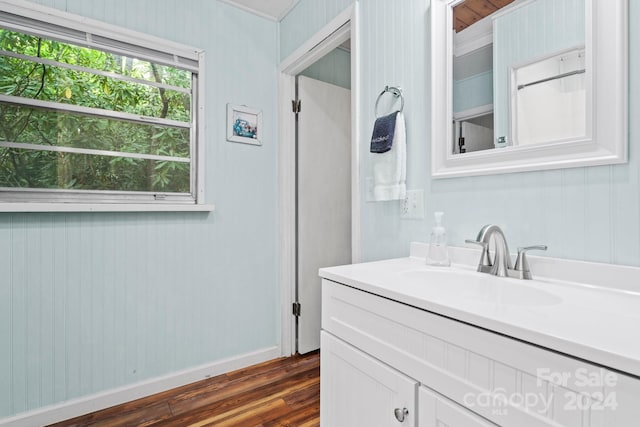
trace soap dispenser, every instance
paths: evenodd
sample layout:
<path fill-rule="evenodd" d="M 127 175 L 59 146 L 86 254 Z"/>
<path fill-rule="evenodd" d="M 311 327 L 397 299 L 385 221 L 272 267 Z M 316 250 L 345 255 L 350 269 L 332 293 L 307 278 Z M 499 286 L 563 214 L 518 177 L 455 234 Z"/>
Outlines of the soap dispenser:
<path fill-rule="evenodd" d="M 447 236 L 445 228 L 442 225 L 443 212 L 434 212 L 435 225 L 432 230 L 430 236 L 430 243 L 426 260 L 427 265 L 439 266 L 450 266 L 450 262 L 448 254 L 447 240 Z"/>

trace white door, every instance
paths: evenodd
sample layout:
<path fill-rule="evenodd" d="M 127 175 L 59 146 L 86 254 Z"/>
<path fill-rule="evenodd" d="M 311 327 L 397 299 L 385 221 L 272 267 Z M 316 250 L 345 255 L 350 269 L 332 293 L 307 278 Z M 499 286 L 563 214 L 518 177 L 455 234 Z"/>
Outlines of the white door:
<path fill-rule="evenodd" d="M 340 340 L 323 330 L 322 334 L 321 369 L 321 393 L 320 400 L 321 408 L 320 421 L 322 427 L 415 427 L 417 414 L 415 408 L 417 382 Z"/>
<path fill-rule="evenodd" d="M 318 268 L 351 263 L 351 143 L 350 90 L 301 76 L 297 78 L 298 88 L 298 97 L 301 103 L 301 110 L 298 116 L 297 160 L 297 295 L 301 313 L 298 319 L 298 352 L 302 354 L 318 349 L 320 344 L 321 292 L 321 280 L 318 275 Z"/>
<path fill-rule="evenodd" d="M 496 427 L 497 425 L 492 423 L 467 409 L 441 396 L 435 392 L 423 386 L 419 390 L 419 427 Z"/>

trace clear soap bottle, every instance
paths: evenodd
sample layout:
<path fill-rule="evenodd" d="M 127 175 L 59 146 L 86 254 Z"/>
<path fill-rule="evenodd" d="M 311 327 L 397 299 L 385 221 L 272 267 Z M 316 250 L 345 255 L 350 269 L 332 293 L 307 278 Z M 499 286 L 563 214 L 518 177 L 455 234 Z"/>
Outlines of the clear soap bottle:
<path fill-rule="evenodd" d="M 450 260 L 448 255 L 447 236 L 446 230 L 442 225 L 443 212 L 434 212 L 435 225 L 432 230 L 430 236 L 430 243 L 426 259 L 426 263 L 429 265 L 438 266 L 450 266 Z"/>

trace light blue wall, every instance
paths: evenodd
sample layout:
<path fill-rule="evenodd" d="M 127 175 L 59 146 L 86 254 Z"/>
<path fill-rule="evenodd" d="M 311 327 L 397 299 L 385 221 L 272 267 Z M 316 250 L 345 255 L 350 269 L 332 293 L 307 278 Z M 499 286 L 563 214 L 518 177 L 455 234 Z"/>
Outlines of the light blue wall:
<path fill-rule="evenodd" d="M 494 22 L 494 97 L 495 101 L 494 118 L 495 122 L 494 127 L 496 137 L 509 135 L 509 95 L 510 67 L 533 58 L 547 56 L 562 50 L 583 45 L 585 41 L 585 0 L 538 0 L 516 9 L 512 12 L 498 17 Z"/>
<path fill-rule="evenodd" d="M 278 45 L 277 24 L 213 0 L 191 0 L 187 3 L 177 0 L 50 0 L 42 4 L 205 49 L 206 53 L 206 199 L 217 206 L 215 213 L 110 213 L 0 214 L 0 418 L 12 414 L 272 346 L 279 344 L 279 315 L 277 204 L 276 74 Z M 247 105 L 261 109 L 264 115 L 264 144 L 259 147 L 225 141 L 226 102 Z"/>
<path fill-rule="evenodd" d="M 280 59 L 283 60 L 289 56 L 297 48 L 341 12 L 351 5 L 353 0 L 301 0 L 288 14 L 281 22 L 279 26 L 280 34 Z"/>
<path fill-rule="evenodd" d="M 429 10 L 430 2 L 422 0 L 360 0 L 361 84 L 361 118 L 357 124 L 361 130 L 362 189 L 364 195 L 364 178 L 371 175 L 371 155 L 367 149 L 374 119 L 372 106 L 379 91 L 387 84 L 399 85 L 404 88 L 408 144 L 408 189 L 425 189 L 426 220 L 400 220 L 398 202 L 362 203 L 362 244 L 365 261 L 407 255 L 410 241 L 426 241 L 433 223 L 430 212 L 443 209 L 452 245 L 462 246 L 465 238 L 473 238 L 485 223 L 496 223 L 504 228 L 511 247 L 537 243 L 549 244 L 549 256 L 634 265 L 640 264 L 640 121 L 632 119 L 640 114 L 640 81 L 633 77 L 640 75 L 640 27 L 630 25 L 630 139 L 630 163 L 625 165 L 583 168 L 477 177 L 432 180 L 430 176 Z M 322 14 L 323 6 L 315 0 L 303 0 L 280 26 L 281 51 L 291 51 L 337 14 Z M 630 1 L 630 23 L 640 19 L 640 4 L 636 1 Z M 307 26 L 313 29 L 298 34 L 295 30 Z"/>
<path fill-rule="evenodd" d="M 301 75 L 328 83 L 348 89 L 351 89 L 351 68 L 350 63 L 351 57 L 350 53 L 342 49 L 336 48 L 299 74 Z"/>
<path fill-rule="evenodd" d="M 457 80 L 453 82 L 453 111 L 458 112 L 477 107 L 489 104 L 493 104 L 493 71 L 488 71 L 463 79 Z"/>

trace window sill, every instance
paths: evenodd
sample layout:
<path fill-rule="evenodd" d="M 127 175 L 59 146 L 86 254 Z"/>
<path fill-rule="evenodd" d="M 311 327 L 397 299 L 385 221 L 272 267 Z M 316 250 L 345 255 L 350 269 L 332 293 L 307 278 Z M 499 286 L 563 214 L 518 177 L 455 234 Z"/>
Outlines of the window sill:
<path fill-rule="evenodd" d="M 0 204 L 0 212 L 214 212 L 215 206 L 211 204 L 130 204 L 89 203 L 85 204 L 79 203 L 16 203 L 6 202 Z"/>

